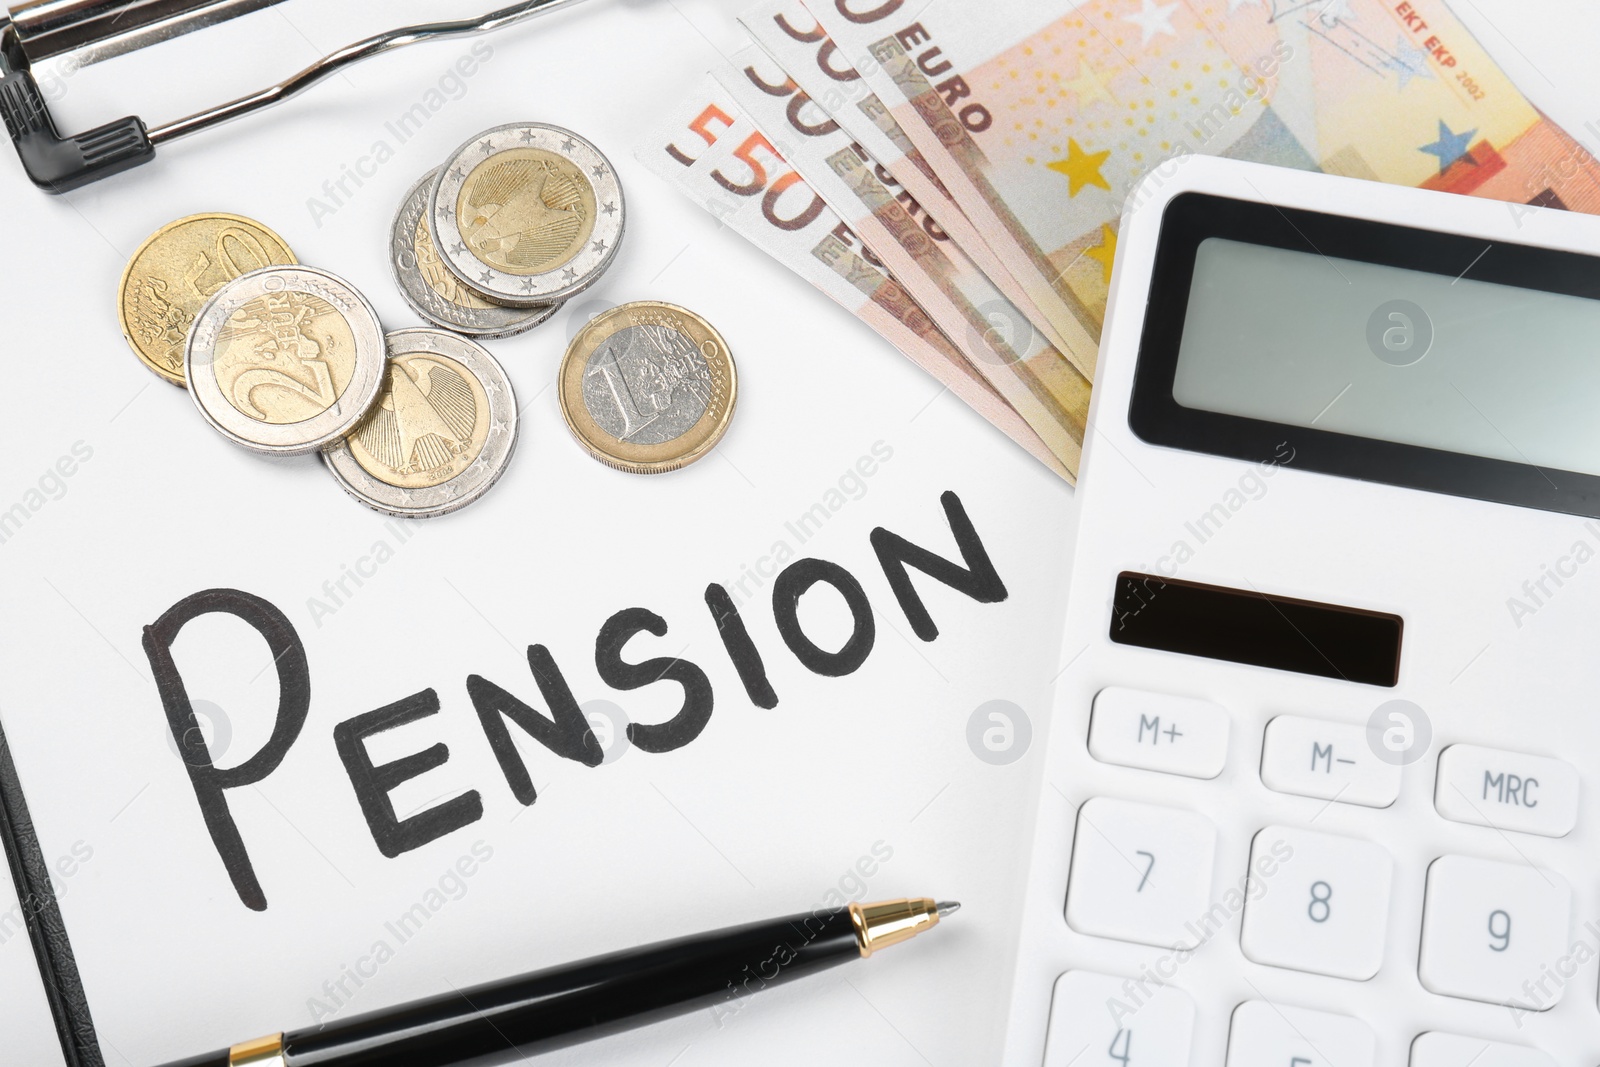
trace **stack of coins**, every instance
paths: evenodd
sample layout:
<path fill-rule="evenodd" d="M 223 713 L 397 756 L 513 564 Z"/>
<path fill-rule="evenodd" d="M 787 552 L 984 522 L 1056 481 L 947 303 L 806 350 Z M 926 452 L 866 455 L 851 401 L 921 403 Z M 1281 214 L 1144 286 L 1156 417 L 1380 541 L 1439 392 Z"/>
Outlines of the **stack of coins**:
<path fill-rule="evenodd" d="M 153 234 L 130 259 L 119 292 L 119 314 L 128 343 L 151 371 L 188 390 L 203 419 L 227 439 L 261 454 L 288 455 L 316 452 L 347 493 L 376 510 L 409 518 L 452 512 L 485 495 L 508 466 L 518 436 L 518 409 L 509 376 L 476 339 L 503 338 L 531 329 L 598 280 L 614 261 L 624 233 L 625 205 L 616 172 L 596 146 L 569 130 L 537 123 L 513 123 L 479 133 L 409 189 L 391 228 L 391 266 L 406 303 L 436 327 L 386 332 L 371 304 L 352 284 L 325 270 L 300 264 L 284 240 L 260 223 L 234 215 L 208 214 L 177 220 Z M 559 373 L 561 408 L 574 437 L 598 460 L 629 473 L 656 473 L 684 466 L 708 452 L 728 426 L 737 392 L 727 345 L 703 318 L 670 304 L 642 301 L 613 308 L 594 319 L 573 340 Z"/>
<path fill-rule="evenodd" d="M 551 125 L 523 122 L 486 129 L 458 148 L 440 168 L 419 180 L 408 193 L 395 220 L 391 240 L 391 264 L 403 296 L 418 314 L 442 327 L 477 337 L 503 337 L 522 332 L 547 320 L 563 302 L 593 285 L 613 263 L 624 234 L 625 204 L 618 176 L 609 161 L 593 144 L 573 132 Z"/>
<path fill-rule="evenodd" d="M 613 262 L 624 234 L 625 206 L 616 173 L 599 149 L 574 133 L 554 126 L 520 122 L 487 130 L 459 148 L 440 170 L 414 185 L 394 224 L 391 260 L 401 288 L 417 313 L 439 324 L 483 336 L 503 336 L 536 326 L 564 301 L 591 287 Z M 679 469 L 706 454 L 727 430 L 736 397 L 735 371 L 727 345 L 705 319 L 667 302 L 641 301 L 615 307 L 591 320 L 570 344 L 557 378 L 561 409 L 572 435 L 596 460 L 628 473 L 651 474 Z"/>

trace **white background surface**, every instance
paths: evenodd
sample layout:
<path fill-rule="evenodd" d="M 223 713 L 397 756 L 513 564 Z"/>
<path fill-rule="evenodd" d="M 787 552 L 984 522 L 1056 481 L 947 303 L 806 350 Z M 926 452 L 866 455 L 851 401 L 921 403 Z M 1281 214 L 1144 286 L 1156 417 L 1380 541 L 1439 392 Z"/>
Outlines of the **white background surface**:
<path fill-rule="evenodd" d="M 549 1057 L 552 1064 L 977 1064 L 996 1056 L 1009 975 L 1026 795 L 1038 752 L 1004 768 L 977 760 L 965 740 L 971 712 L 988 699 L 1012 700 L 1037 720 L 1049 703 L 1073 507 L 1072 493 L 842 312 L 639 168 L 631 148 L 662 108 L 741 38 L 732 20 L 741 2 L 594 0 L 492 40 L 494 58 L 330 218 L 314 221 L 307 202 L 363 156 L 471 45 L 447 41 L 360 66 L 275 113 L 165 149 L 155 164 L 58 201 L 34 192 L 11 164 L 0 165 L 7 379 L 0 510 L 18 501 L 80 440 L 94 455 L 0 550 L 0 707 L 49 857 L 85 841 L 94 855 L 68 882 L 63 903 L 109 1064 L 143 1066 L 313 1021 L 309 1003 L 480 839 L 494 856 L 342 1009 L 357 1012 L 631 944 L 815 906 L 879 840 L 894 851 L 866 887 L 867 897 L 925 893 L 964 900 L 960 920 L 893 954 L 759 996 L 720 1026 L 705 1012 Z M 336 615 L 315 626 L 305 601 L 387 534 L 382 518 L 347 500 L 314 459 L 266 462 L 231 447 L 125 349 L 113 303 L 125 258 L 159 224 L 200 210 L 233 210 L 272 225 L 305 261 L 339 272 L 365 290 L 390 327 L 416 325 L 387 275 L 388 222 L 408 184 L 476 130 L 519 118 L 567 124 L 597 142 L 619 169 L 630 201 L 627 243 L 605 281 L 529 336 L 493 344 L 526 404 L 520 452 L 502 485 L 472 510 L 424 525 Z M 140 629 L 185 595 L 210 586 L 236 586 L 273 600 L 299 628 L 313 671 L 310 720 L 279 772 L 230 801 L 272 907 L 260 915 L 240 905 L 208 840 L 139 646 Z M 742 374 L 739 413 L 718 452 L 684 473 L 633 479 L 596 465 L 568 437 L 549 384 L 569 335 L 604 304 L 654 296 L 707 315 L 730 340 Z M 531 700 L 523 646 L 548 644 L 579 699 L 612 698 L 638 720 L 659 721 L 676 707 L 675 687 L 615 695 L 593 674 L 593 636 L 605 617 L 641 605 L 667 619 L 669 635 L 630 644 L 630 656 L 683 654 L 711 674 L 718 706 L 703 736 L 670 755 L 634 752 L 593 771 L 523 747 L 541 799 L 526 811 L 511 798 L 465 696 L 464 677 L 478 672 Z M 134 110 L 156 123 L 254 88 L 353 38 L 408 19 L 475 12 L 461 0 L 329 4 L 290 0 L 279 9 L 73 75 L 56 110 L 65 127 L 80 128 Z M 745 700 L 701 600 L 708 581 L 734 582 L 762 556 L 880 440 L 894 455 L 800 552 L 842 563 L 862 581 L 877 613 L 877 645 L 860 672 L 840 680 L 810 676 L 780 645 L 764 584 L 744 609 L 782 703 L 764 712 Z M 380 760 L 447 741 L 451 762 L 395 794 L 402 813 L 476 787 L 487 809 L 481 822 L 392 861 L 377 854 L 332 745 L 333 725 L 429 686 L 439 690 L 443 711 L 373 743 Z M 1534 100 L 1594 149 L 1600 79 L 1590 54 L 1600 17 L 1571 5 L 1476 1 L 1460 12 Z M 937 497 L 959 493 L 1012 596 L 987 606 L 919 579 L 942 634 L 926 646 L 910 634 L 866 541 L 879 524 L 943 553 L 953 551 Z M 230 764 L 264 741 L 276 695 L 264 659 L 237 630 L 197 624 L 178 649 L 192 692 L 225 707 L 233 728 Z M 0 942 L 0 1063 L 60 1063 L 25 937 Z M 807 601 L 819 639 L 838 618 Z"/>

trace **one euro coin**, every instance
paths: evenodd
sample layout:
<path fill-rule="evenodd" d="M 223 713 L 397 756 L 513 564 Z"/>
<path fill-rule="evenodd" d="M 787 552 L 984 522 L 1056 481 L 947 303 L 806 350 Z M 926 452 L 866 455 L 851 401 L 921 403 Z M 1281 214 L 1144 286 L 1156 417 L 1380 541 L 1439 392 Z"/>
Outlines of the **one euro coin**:
<path fill-rule="evenodd" d="M 727 343 L 705 318 L 674 304 L 640 300 L 612 308 L 593 318 L 569 345 L 558 375 L 560 405 L 569 428 L 580 444 L 601 462 L 628 473 L 649 474 L 676 470 L 706 455 L 725 433 L 731 421 L 737 397 L 737 372 Z"/>

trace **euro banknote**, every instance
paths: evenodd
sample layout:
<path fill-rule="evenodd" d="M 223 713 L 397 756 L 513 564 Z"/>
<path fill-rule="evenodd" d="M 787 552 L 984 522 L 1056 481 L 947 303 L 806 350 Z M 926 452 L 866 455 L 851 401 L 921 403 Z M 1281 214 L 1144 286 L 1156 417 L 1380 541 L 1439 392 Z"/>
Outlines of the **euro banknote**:
<path fill-rule="evenodd" d="M 1074 456 L 1081 448 L 1090 391 L 1089 382 L 1002 294 L 955 243 L 930 234 L 926 214 L 906 191 L 884 183 L 885 171 L 824 111 L 813 103 L 762 49 L 752 44 L 734 53 L 714 74 L 761 133 L 855 234 L 880 257 L 887 269 L 977 370 L 1060 458 Z"/>
<path fill-rule="evenodd" d="M 1265 56 L 1281 56 L 1274 99 L 1266 108 L 1285 131 L 1252 139 L 1258 152 L 1285 152 L 1325 171 L 1395 183 L 1594 213 L 1600 211 L 1600 170 L 1591 154 L 1533 106 L 1442 0 L 1349 0 L 1329 10 L 1277 0 L 1265 7 L 1232 4 L 1205 22 L 1238 66 L 1250 66 Z M 1211 124 L 1223 120 L 1215 108 L 1202 119 Z"/>
<path fill-rule="evenodd" d="M 1030 298 L 1076 345 L 1097 338 L 1116 248 L 1117 224 L 1129 193 L 1146 174 L 1190 153 L 1208 154 L 1590 211 L 1600 188 L 1593 158 L 1528 103 L 1441 0 L 1090 0 L 1039 0 L 1013 5 L 937 0 L 915 6 L 900 0 L 807 0 L 845 61 L 860 73 Z"/>
<path fill-rule="evenodd" d="M 1046 466 L 1070 482 L 1074 477 L 1080 455 L 1075 448 L 1062 455 L 1047 447 L 1039 435 L 972 366 L 919 305 L 883 267 L 879 259 L 799 176 L 716 80 L 707 75 L 692 94 L 654 126 L 634 154 L 644 164 L 722 222 L 840 304 Z"/>
<path fill-rule="evenodd" d="M 955 241 L 1014 305 L 1059 348 L 1065 345 L 1047 318 L 1034 307 L 975 226 L 958 207 L 919 149 L 914 146 L 880 99 L 843 57 L 801 0 L 765 0 L 738 16 L 747 32 L 816 104 L 820 106 L 889 173 L 934 222 L 925 228 L 937 240 Z"/>

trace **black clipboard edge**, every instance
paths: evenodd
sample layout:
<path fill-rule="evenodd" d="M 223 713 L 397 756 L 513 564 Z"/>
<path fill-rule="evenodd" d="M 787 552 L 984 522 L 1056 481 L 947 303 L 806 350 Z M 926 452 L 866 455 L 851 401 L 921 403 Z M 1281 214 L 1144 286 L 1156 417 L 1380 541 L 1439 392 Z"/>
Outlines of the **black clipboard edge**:
<path fill-rule="evenodd" d="M 66 1067 L 105 1067 L 89 1005 L 51 881 L 49 868 L 41 849 L 3 727 L 0 722 L 0 836 L 62 1050 Z"/>

